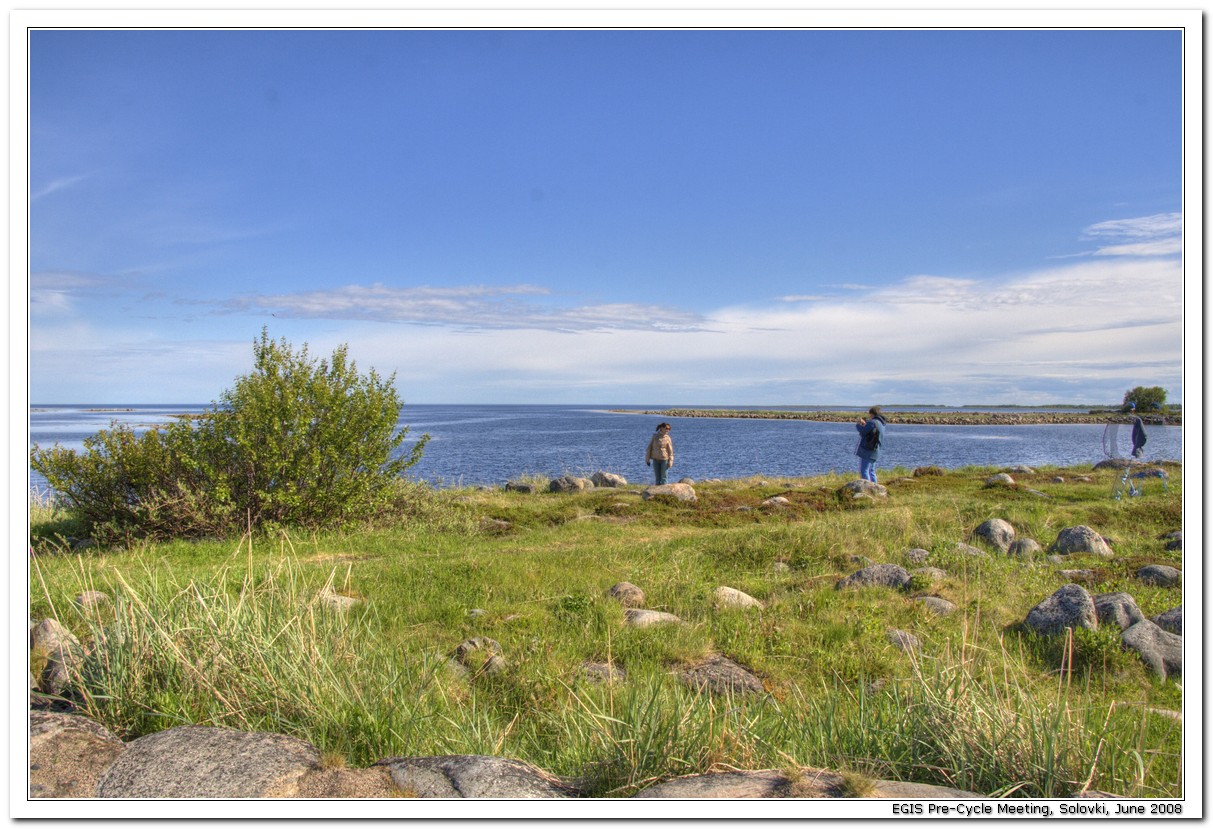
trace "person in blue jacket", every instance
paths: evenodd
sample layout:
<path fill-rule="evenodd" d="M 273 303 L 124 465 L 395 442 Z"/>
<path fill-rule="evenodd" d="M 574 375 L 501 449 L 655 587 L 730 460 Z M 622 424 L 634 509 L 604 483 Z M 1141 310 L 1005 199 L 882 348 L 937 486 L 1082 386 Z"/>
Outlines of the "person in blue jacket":
<path fill-rule="evenodd" d="M 884 443 L 886 421 L 879 408 L 875 406 L 870 409 L 868 418 L 860 417 L 856 423 L 859 439 L 855 454 L 860 458 L 859 471 L 861 479 L 877 483 L 875 466 L 880 450 Z"/>

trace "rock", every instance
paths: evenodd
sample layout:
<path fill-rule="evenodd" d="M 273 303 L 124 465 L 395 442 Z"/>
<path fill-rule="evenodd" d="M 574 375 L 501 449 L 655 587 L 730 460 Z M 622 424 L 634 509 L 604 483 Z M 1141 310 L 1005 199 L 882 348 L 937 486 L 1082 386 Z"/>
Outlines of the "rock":
<path fill-rule="evenodd" d="M 1015 539 L 1016 531 L 1010 523 L 1002 519 L 995 518 L 985 521 L 974 530 L 974 536 L 1003 553 L 1007 552 L 1011 544 Z"/>
<path fill-rule="evenodd" d="M 1024 623 L 1027 628 L 1041 635 L 1049 636 L 1058 635 L 1071 628 L 1084 628 L 1092 630 L 1097 629 L 1098 621 L 1093 601 L 1085 589 L 1077 585 L 1070 584 L 1060 588 L 1051 596 L 1038 604 L 1029 611 Z"/>
<path fill-rule="evenodd" d="M 1077 553 L 1088 553 L 1098 555 L 1105 558 L 1113 557 L 1113 552 L 1104 539 L 1090 527 L 1083 525 L 1079 525 L 1062 530 L 1053 544 L 1049 547 L 1049 551 L 1065 555 Z"/>
<path fill-rule="evenodd" d="M 647 487 L 642 493 L 642 497 L 646 500 L 663 496 L 670 497 L 679 501 L 693 503 L 697 502 L 697 495 L 693 487 L 686 483 L 676 483 Z"/>
<path fill-rule="evenodd" d="M 1007 550 L 1008 555 L 1016 558 L 1025 559 L 1032 559 L 1043 552 L 1041 545 L 1031 538 L 1017 538 L 1012 542 Z"/>
<path fill-rule="evenodd" d="M 960 554 L 971 557 L 983 557 L 988 558 L 989 554 L 985 551 L 979 548 L 960 542 L 956 542 L 953 549 Z"/>
<path fill-rule="evenodd" d="M 46 659 L 38 684 L 39 689 L 46 694 L 57 697 L 63 695 L 71 685 L 73 673 L 78 671 L 85 658 L 85 652 L 79 641 L 71 631 L 54 619 L 45 619 L 34 626 L 30 633 L 31 650 L 44 654 Z"/>
<path fill-rule="evenodd" d="M 537 491 L 537 487 L 533 484 L 525 482 L 507 482 L 504 486 L 505 491 L 527 494 L 533 494 Z"/>
<path fill-rule="evenodd" d="M 676 778 L 656 784 L 637 793 L 634 798 L 691 800 L 696 799 L 753 799 L 786 798 L 821 799 L 849 797 L 848 779 L 839 773 L 822 769 L 804 768 L 790 772 L 784 770 L 716 771 Z M 873 780 L 871 790 L 861 796 L 868 798 L 893 799 L 970 799 L 982 797 L 975 793 L 947 787 L 893 781 Z"/>
<path fill-rule="evenodd" d="M 480 519 L 479 528 L 482 532 L 493 534 L 500 534 L 508 531 L 512 526 L 510 522 L 504 520 L 492 518 L 487 516 Z"/>
<path fill-rule="evenodd" d="M 912 577 L 917 576 L 935 582 L 942 580 L 947 577 L 946 571 L 935 567 L 924 567 L 918 568 L 911 572 Z"/>
<path fill-rule="evenodd" d="M 898 589 L 905 589 L 911 581 L 911 576 L 904 568 L 894 564 L 875 564 L 853 573 L 837 582 L 836 589 L 859 587 L 877 586 Z"/>
<path fill-rule="evenodd" d="M 946 474 L 942 468 L 937 466 L 932 465 L 930 466 L 918 467 L 913 470 L 913 477 L 937 476 L 941 476 Z"/>
<path fill-rule="evenodd" d="M 725 586 L 717 587 L 714 595 L 716 608 L 720 609 L 739 608 L 754 608 L 762 610 L 763 606 L 760 601 L 737 589 Z"/>
<path fill-rule="evenodd" d="M 866 498 L 884 499 L 888 496 L 887 487 L 862 479 L 856 479 L 846 484 L 836 492 L 840 497 L 853 499 Z"/>
<path fill-rule="evenodd" d="M 921 643 L 917 636 L 909 632 L 902 630 L 895 629 L 887 632 L 886 637 L 889 642 L 903 651 L 908 652 L 917 650 L 921 647 Z"/>
<path fill-rule="evenodd" d="M 1172 587 L 1178 585 L 1182 577 L 1181 571 L 1173 567 L 1164 565 L 1152 564 L 1140 568 L 1136 573 L 1136 578 L 1144 583 L 1161 587 Z"/>
<path fill-rule="evenodd" d="M 74 598 L 74 603 L 83 610 L 98 610 L 104 607 L 112 606 L 112 600 L 108 595 L 99 591 L 92 590 L 83 592 Z"/>
<path fill-rule="evenodd" d="M 1145 619 L 1134 599 L 1130 594 L 1122 592 L 1098 594 L 1092 597 L 1098 620 L 1100 624 L 1114 624 L 1122 631 Z"/>
<path fill-rule="evenodd" d="M 624 611 L 625 624 L 634 627 L 647 627 L 665 624 L 679 624 L 683 621 L 674 614 L 658 611 L 635 608 L 630 608 Z"/>
<path fill-rule="evenodd" d="M 582 664 L 582 670 L 585 677 L 592 682 L 609 684 L 626 679 L 626 673 L 621 669 L 608 662 L 597 662 L 587 661 Z"/>
<path fill-rule="evenodd" d="M 1004 473 L 998 473 L 986 479 L 984 486 L 988 488 L 999 487 L 1011 487 L 1015 486 L 1015 482 L 1011 475 Z"/>
<path fill-rule="evenodd" d="M 501 646 L 497 641 L 487 637 L 475 637 L 461 643 L 456 647 L 454 656 L 458 664 L 472 671 L 477 675 L 498 673 L 506 668 L 506 662 L 501 653 Z"/>
<path fill-rule="evenodd" d="M 552 480 L 549 485 L 549 492 L 558 493 L 568 493 L 581 491 L 594 488 L 594 484 L 588 479 L 570 475 L 565 475 Z"/>
<path fill-rule="evenodd" d="M 73 633 L 55 619 L 45 619 L 33 625 L 30 631 L 30 650 L 38 650 L 48 653 L 58 650 L 65 649 L 76 651 L 83 651 L 79 641 Z"/>
<path fill-rule="evenodd" d="M 1165 549 L 1170 551 L 1183 549 L 1183 534 L 1182 531 L 1167 533 L 1159 538 L 1167 542 Z"/>
<path fill-rule="evenodd" d="M 126 748 L 121 740 L 95 721 L 76 715 L 35 711 L 29 714 L 29 797 L 34 798 L 94 798 L 97 781 Z"/>
<path fill-rule="evenodd" d="M 376 764 L 387 768 L 395 785 L 406 797 L 459 799 L 464 798 L 522 799 L 577 797 L 579 791 L 573 784 L 527 763 L 506 758 L 478 755 L 452 755 L 385 759 Z"/>
<path fill-rule="evenodd" d="M 910 550 L 906 553 L 906 557 L 909 562 L 913 564 L 922 564 L 929 558 L 930 554 L 927 550 L 919 548 L 915 548 Z"/>
<path fill-rule="evenodd" d="M 645 595 L 643 591 L 635 585 L 625 581 L 616 584 L 610 588 L 609 595 L 618 601 L 625 607 L 643 607 L 645 603 Z"/>
<path fill-rule="evenodd" d="M 180 726 L 140 738 L 126 745 L 126 749 L 99 779 L 96 796 L 104 798 L 257 798 L 294 796 L 299 779 L 306 773 L 319 768 L 320 752 L 311 744 L 289 736 L 267 733 L 250 733 L 204 726 Z"/>
<path fill-rule="evenodd" d="M 1146 666 L 1164 679 L 1181 676 L 1183 663 L 1183 637 L 1164 630 L 1152 621 L 1143 620 L 1130 627 L 1122 633 L 1121 642 L 1125 648 L 1137 652 Z"/>
<path fill-rule="evenodd" d="M 292 796 L 296 798 L 321 799 L 367 799 L 400 798 L 402 793 L 393 780 L 389 769 L 381 765 L 368 768 L 352 769 L 342 768 L 322 769 L 306 771 L 299 779 Z"/>
<path fill-rule="evenodd" d="M 330 609 L 340 613 L 347 612 L 360 603 L 360 600 L 351 596 L 335 593 L 330 587 L 326 587 L 317 594 L 317 602 L 322 605 Z"/>
<path fill-rule="evenodd" d="M 1059 571 L 1059 575 L 1072 582 L 1091 584 L 1097 580 L 1097 575 L 1095 571 L 1088 569 L 1064 569 Z"/>
<path fill-rule="evenodd" d="M 779 508 L 791 506 L 791 503 L 789 499 L 783 496 L 774 496 L 761 502 L 761 506 L 769 508 Z"/>
<path fill-rule="evenodd" d="M 1051 483 L 1058 484 L 1065 484 L 1065 478 L 1061 476 L 1055 476 L 1051 479 Z"/>
<path fill-rule="evenodd" d="M 683 485 L 693 486 L 696 484 L 696 480 L 688 476 L 684 476 L 676 483 L 685 484 Z"/>
<path fill-rule="evenodd" d="M 1094 470 L 1112 469 L 1121 470 L 1129 466 L 1132 459 L 1120 458 L 1110 458 L 1098 462 L 1093 467 Z"/>
<path fill-rule="evenodd" d="M 692 687 L 720 695 L 734 695 L 763 693 L 765 689 L 761 681 L 750 672 L 735 662 L 722 655 L 714 655 L 703 663 L 687 669 L 681 673 L 680 678 L 684 683 Z"/>
<path fill-rule="evenodd" d="M 949 601 L 941 597 L 933 596 L 921 596 L 914 599 L 933 613 L 940 616 L 945 616 L 950 615 L 956 611 L 956 605 Z"/>
<path fill-rule="evenodd" d="M 1165 631 L 1182 636 L 1183 632 L 1183 610 L 1182 605 L 1155 616 L 1152 620 Z"/>
<path fill-rule="evenodd" d="M 627 480 L 621 475 L 603 471 L 598 471 L 590 478 L 595 487 L 616 488 L 626 487 L 628 484 Z"/>
<path fill-rule="evenodd" d="M 1029 466 L 1020 464 L 1003 470 L 1008 473 L 1021 474 L 1029 474 L 1027 475 L 1035 474 L 1035 470 Z"/>

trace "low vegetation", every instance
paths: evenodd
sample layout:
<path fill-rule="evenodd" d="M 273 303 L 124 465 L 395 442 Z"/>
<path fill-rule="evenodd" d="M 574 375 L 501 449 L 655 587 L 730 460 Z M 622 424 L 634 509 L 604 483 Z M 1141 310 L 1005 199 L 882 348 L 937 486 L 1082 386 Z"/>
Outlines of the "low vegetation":
<path fill-rule="evenodd" d="M 1118 632 L 1101 629 L 1046 640 L 1019 627 L 1028 610 L 1067 581 L 1046 559 L 967 558 L 953 548 L 985 520 L 1000 517 L 1047 548 L 1062 528 L 1084 523 L 1114 542 L 1113 560 L 1073 556 L 1063 567 L 1090 569 L 1090 592 L 1130 592 L 1147 617 L 1181 604 L 1181 590 L 1142 584 L 1133 575 L 1144 564 L 1182 562 L 1158 537 L 1182 527 L 1182 470 L 1170 465 L 1169 487 L 1150 479 L 1142 496 L 1114 500 L 1112 471 L 1041 469 L 1002 489 L 983 486 L 993 470 L 963 469 L 916 477 L 901 469 L 882 474 L 889 499 L 857 502 L 835 496 L 845 476 L 697 483 L 698 503 L 641 499 L 638 487 L 559 494 L 432 488 L 399 480 L 380 496 L 376 509 L 338 531 L 281 523 L 216 539 L 157 541 L 115 537 L 85 550 L 71 543 L 97 526 L 61 504 L 36 503 L 31 528 L 30 618 L 57 618 L 91 649 L 78 678 L 80 709 L 127 740 L 185 722 L 282 732 L 312 741 L 328 757 L 356 768 L 387 757 L 461 753 L 509 756 L 579 780 L 597 797 L 627 796 L 660 779 L 709 769 L 823 767 L 845 772 L 859 795 L 870 778 L 898 779 L 954 786 L 990 795 L 1057 797 L 1094 789 L 1135 797 L 1181 796 L 1182 724 L 1157 712 L 1182 710 L 1181 683 L 1158 679 L 1120 646 Z M 916 579 L 908 592 L 879 588 L 835 590 L 838 579 L 862 566 L 854 557 L 905 565 L 913 547 L 931 552 L 927 564 L 947 572 L 941 581 Z M 687 687 L 676 674 L 718 653 L 759 676 L 766 693 L 721 697 Z M 647 607 L 677 614 L 683 625 L 631 628 L 608 588 L 624 580 L 644 589 Z M 499 642 L 504 669 L 470 674 L 451 664 L 457 645 L 478 636 Z M 724 584 L 761 600 L 762 610 L 716 610 L 712 593 Z M 951 616 L 934 616 L 911 597 L 935 594 L 958 606 Z M 593 682 L 582 666 L 609 662 L 625 675 L 612 683 Z M 923 645 L 906 654 L 886 638 L 890 629 L 911 631 Z M 83 610 L 72 599 L 88 589 L 105 592 L 113 602 Z M 762 505 L 775 494 L 789 499 L 783 508 Z"/>

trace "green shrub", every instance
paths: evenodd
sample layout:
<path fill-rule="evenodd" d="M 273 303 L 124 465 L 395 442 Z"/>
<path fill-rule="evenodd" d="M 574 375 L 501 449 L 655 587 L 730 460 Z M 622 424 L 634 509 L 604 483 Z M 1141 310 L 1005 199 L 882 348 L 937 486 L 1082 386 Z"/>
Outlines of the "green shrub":
<path fill-rule="evenodd" d="M 31 467 L 44 475 L 58 497 L 99 540 L 221 535 L 250 528 L 293 526 L 314 529 L 347 525 L 382 509 L 401 473 L 419 460 L 428 436 L 423 436 L 408 454 L 400 451 L 408 429 L 396 430 L 401 403 L 390 377 L 382 380 L 374 371 L 361 375 L 342 345 L 328 359 L 312 360 L 306 346 L 296 352 L 283 340 L 273 341 L 265 330 L 254 344 L 254 368 L 221 396 L 220 401 L 193 422 L 177 422 L 138 434 L 118 424 L 85 440 L 84 453 L 57 447 L 31 449 Z"/>

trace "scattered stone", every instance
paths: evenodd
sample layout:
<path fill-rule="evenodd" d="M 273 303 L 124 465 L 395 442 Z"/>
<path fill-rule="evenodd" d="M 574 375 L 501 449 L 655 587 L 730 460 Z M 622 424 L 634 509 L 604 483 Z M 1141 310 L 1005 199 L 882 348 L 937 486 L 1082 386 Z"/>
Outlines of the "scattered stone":
<path fill-rule="evenodd" d="M 694 486 L 696 484 L 696 480 L 690 477 L 683 476 L 685 477 L 679 479 L 678 483 L 690 486 Z"/>
<path fill-rule="evenodd" d="M 1123 631 L 1145 618 L 1131 595 L 1123 592 L 1098 594 L 1092 597 L 1098 620 L 1100 624 L 1114 624 Z"/>
<path fill-rule="evenodd" d="M 98 610 L 104 607 L 108 607 L 112 605 L 112 600 L 108 595 L 99 591 L 92 590 L 85 591 L 75 597 L 73 602 L 80 608 L 86 610 Z"/>
<path fill-rule="evenodd" d="M 504 520 L 487 517 L 483 517 L 480 522 L 479 527 L 482 532 L 494 534 L 500 534 L 509 531 L 512 526 L 510 522 Z"/>
<path fill-rule="evenodd" d="M 1016 535 L 1014 527 L 1008 522 L 1002 519 L 995 518 L 985 521 L 974 530 L 974 536 L 1003 553 L 1007 552 Z"/>
<path fill-rule="evenodd" d="M 877 586 L 898 589 L 905 589 L 911 581 L 911 576 L 903 567 L 893 564 L 876 564 L 864 568 L 836 582 L 836 589 L 859 587 Z"/>
<path fill-rule="evenodd" d="M 1035 474 L 1035 470 L 1029 466 L 1023 465 L 1017 465 L 1004 470 L 1009 473 L 1020 474 Z"/>
<path fill-rule="evenodd" d="M 448 756 L 404 757 L 381 760 L 377 765 L 386 767 L 390 772 L 393 783 L 405 796 L 420 798 L 468 798 L 523 799 L 576 797 L 579 793 L 575 785 L 527 763 L 505 758 L 477 755 L 452 755 Z"/>
<path fill-rule="evenodd" d="M 909 632 L 897 629 L 894 629 L 887 632 L 886 637 L 889 642 L 903 651 L 908 652 L 917 650 L 921 647 L 921 643 L 917 636 Z"/>
<path fill-rule="evenodd" d="M 854 554 L 849 557 L 848 561 L 852 564 L 857 564 L 863 567 L 874 565 L 876 562 L 870 558 L 863 555 Z"/>
<path fill-rule="evenodd" d="M 1071 628 L 1083 628 L 1095 630 L 1099 624 L 1092 598 L 1084 588 L 1070 583 L 1060 588 L 1051 596 L 1038 604 L 1029 611 L 1024 623 L 1027 628 L 1041 635 L 1049 636 L 1058 635 Z"/>
<path fill-rule="evenodd" d="M 587 661 L 582 664 L 582 669 L 585 677 L 592 682 L 610 684 L 626 679 L 626 673 L 621 669 L 608 662 L 599 662 Z"/>
<path fill-rule="evenodd" d="M 1165 565 L 1152 564 L 1140 568 L 1136 573 L 1136 578 L 1147 584 L 1163 587 L 1172 587 L 1178 585 L 1182 577 L 1181 570 Z"/>
<path fill-rule="evenodd" d="M 1041 545 L 1033 539 L 1029 538 L 1017 538 L 1012 542 L 1007 551 L 1008 555 L 1016 558 L 1025 559 L 1032 559 L 1043 552 Z"/>
<path fill-rule="evenodd" d="M 751 596 L 737 589 L 725 586 L 721 586 L 716 589 L 714 596 L 716 609 L 740 608 L 745 609 L 750 608 L 763 609 L 763 604 Z"/>
<path fill-rule="evenodd" d="M 910 550 L 906 553 L 906 557 L 909 562 L 913 564 L 922 564 L 929 558 L 930 552 L 921 548 L 915 548 Z"/>
<path fill-rule="evenodd" d="M 307 772 L 319 768 L 320 752 L 311 744 L 289 736 L 262 732 L 249 733 L 205 726 L 180 726 L 133 740 L 104 773 L 97 784 L 97 796 L 104 798 L 257 798 L 294 796 L 299 778 Z"/>
<path fill-rule="evenodd" d="M 351 596 L 336 593 L 329 587 L 327 586 L 319 592 L 316 597 L 319 604 L 337 612 L 347 612 L 362 601 Z"/>
<path fill-rule="evenodd" d="M 1015 482 L 1011 475 L 1004 473 L 999 473 L 987 478 L 984 484 L 986 488 L 999 487 L 1011 487 L 1015 486 Z"/>
<path fill-rule="evenodd" d="M 603 471 L 599 471 L 592 476 L 591 480 L 595 487 L 614 488 L 622 488 L 628 485 L 626 478 L 617 474 Z"/>
<path fill-rule="evenodd" d="M 647 627 L 664 624 L 679 624 L 683 621 L 672 613 L 636 608 L 629 608 L 624 611 L 625 624 L 632 627 Z"/>
<path fill-rule="evenodd" d="M 33 711 L 29 715 L 29 797 L 34 798 L 90 798 L 95 796 L 96 783 L 126 748 L 120 739 L 98 723 L 81 716 Z"/>
<path fill-rule="evenodd" d="M 514 492 L 525 494 L 533 494 L 539 490 L 534 484 L 527 482 L 511 482 L 506 483 L 504 486 L 505 491 Z"/>
<path fill-rule="evenodd" d="M 939 616 L 945 616 L 950 615 L 955 612 L 957 608 L 955 604 L 941 597 L 933 596 L 922 596 L 916 597 L 915 601 L 919 602 L 931 612 Z"/>
<path fill-rule="evenodd" d="M 1183 663 L 1183 637 L 1164 630 L 1152 621 L 1144 620 L 1130 627 L 1122 633 L 1121 642 L 1125 648 L 1137 652 L 1146 666 L 1164 679 L 1181 675 Z"/>
<path fill-rule="evenodd" d="M 856 499 L 865 498 L 887 498 L 888 492 L 886 487 L 863 479 L 856 479 L 846 484 L 838 490 L 838 496 L 846 498 Z"/>
<path fill-rule="evenodd" d="M 1183 549 L 1183 534 L 1181 530 L 1175 532 L 1167 533 L 1159 538 L 1167 542 L 1165 549 L 1169 551 Z"/>
<path fill-rule="evenodd" d="M 913 472 L 913 477 L 936 476 L 941 476 L 946 474 L 944 470 L 940 467 L 932 465 L 933 466 L 916 467 Z"/>
<path fill-rule="evenodd" d="M 45 619 L 34 626 L 30 633 L 31 649 L 45 655 L 45 663 L 38 681 L 40 692 L 56 697 L 62 696 L 71 684 L 73 673 L 79 669 L 85 658 L 85 650 L 73 633 L 55 619 Z"/>
<path fill-rule="evenodd" d="M 791 504 L 790 500 L 783 496 L 774 496 L 761 502 L 761 506 L 771 508 L 781 508 L 790 506 Z"/>
<path fill-rule="evenodd" d="M 953 549 L 960 554 L 971 557 L 981 557 L 988 558 L 989 554 L 984 550 L 962 542 L 956 542 Z"/>
<path fill-rule="evenodd" d="M 726 657 L 718 654 L 711 657 L 703 663 L 684 670 L 680 675 L 680 680 L 689 686 L 723 696 L 732 695 L 763 693 L 765 689 L 761 681 L 749 671 Z"/>
<path fill-rule="evenodd" d="M 1090 527 L 1082 525 L 1063 529 L 1048 550 L 1064 555 L 1068 555 L 1076 553 L 1088 553 L 1098 555 L 1105 558 L 1113 557 L 1113 552 L 1104 539 Z"/>
<path fill-rule="evenodd" d="M 696 799 L 760 799 L 783 798 L 821 799 L 849 797 L 850 793 L 847 778 L 839 773 L 822 769 L 805 768 L 790 772 L 782 770 L 716 771 L 676 778 L 656 784 L 636 794 L 634 798 L 691 800 Z M 872 780 L 872 789 L 862 795 L 866 798 L 891 799 L 972 799 L 982 797 L 977 793 L 946 787 L 894 781 Z"/>
<path fill-rule="evenodd" d="M 556 493 L 568 493 L 581 491 L 594 488 L 594 484 L 588 479 L 580 477 L 568 475 L 564 475 L 552 480 L 549 485 L 549 492 Z"/>
<path fill-rule="evenodd" d="M 609 595 L 618 601 L 625 607 L 643 607 L 645 603 L 645 595 L 642 589 L 626 581 L 617 583 L 610 588 Z"/>
<path fill-rule="evenodd" d="M 399 798 L 403 794 L 393 781 L 390 771 L 386 767 L 375 766 L 370 768 L 349 769 L 345 768 L 331 768 L 311 770 L 304 773 L 295 784 L 292 797 L 312 799 L 370 799 Z"/>
<path fill-rule="evenodd" d="M 1065 484 L 1065 478 L 1061 476 L 1055 476 L 1051 479 L 1051 483 L 1058 484 Z"/>
<path fill-rule="evenodd" d="M 912 571 L 911 575 L 920 577 L 935 582 L 945 579 L 948 575 L 944 570 L 934 567 L 922 567 Z"/>
<path fill-rule="evenodd" d="M 487 637 L 474 637 L 459 644 L 455 650 L 455 660 L 462 666 L 472 671 L 476 674 L 487 674 L 498 673 L 506 668 L 506 662 L 501 653 L 501 646 L 497 641 Z"/>
<path fill-rule="evenodd" d="M 1151 620 L 1164 630 L 1171 633 L 1182 636 L 1183 634 L 1183 610 L 1182 605 L 1164 612 L 1156 616 Z"/>
<path fill-rule="evenodd" d="M 641 494 L 645 500 L 663 496 L 670 497 L 679 501 L 693 503 L 697 502 L 697 495 L 692 485 L 680 482 L 678 483 L 647 487 Z"/>

